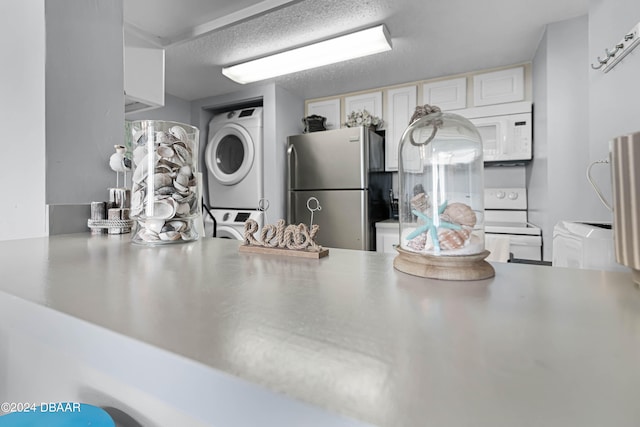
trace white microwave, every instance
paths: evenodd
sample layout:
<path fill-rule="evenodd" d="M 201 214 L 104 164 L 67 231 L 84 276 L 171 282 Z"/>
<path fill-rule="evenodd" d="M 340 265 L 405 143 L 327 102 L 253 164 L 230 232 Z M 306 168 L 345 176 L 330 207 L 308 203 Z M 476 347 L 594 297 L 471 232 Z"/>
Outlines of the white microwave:
<path fill-rule="evenodd" d="M 500 104 L 454 111 L 455 113 L 467 118 L 475 125 L 481 135 L 483 146 L 484 162 L 516 162 L 532 160 L 532 121 L 531 104 L 527 102 L 516 102 L 518 103 Z"/>

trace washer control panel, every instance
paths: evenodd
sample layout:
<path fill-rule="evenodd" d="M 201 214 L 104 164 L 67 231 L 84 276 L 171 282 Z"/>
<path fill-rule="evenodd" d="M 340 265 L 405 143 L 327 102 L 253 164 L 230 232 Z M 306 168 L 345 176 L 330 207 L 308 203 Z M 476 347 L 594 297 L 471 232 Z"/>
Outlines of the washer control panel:
<path fill-rule="evenodd" d="M 250 219 L 256 220 L 260 226 L 262 224 L 263 212 L 255 210 L 235 210 L 215 209 L 211 209 L 210 212 L 215 218 L 218 225 L 233 226 L 237 226 L 244 227 L 245 222 Z"/>

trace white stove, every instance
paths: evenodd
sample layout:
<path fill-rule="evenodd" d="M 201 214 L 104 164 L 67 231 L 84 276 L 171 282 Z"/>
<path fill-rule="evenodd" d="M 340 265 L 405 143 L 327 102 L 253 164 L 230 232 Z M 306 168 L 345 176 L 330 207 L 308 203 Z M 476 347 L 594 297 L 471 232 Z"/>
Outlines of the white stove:
<path fill-rule="evenodd" d="M 542 233 L 540 228 L 528 222 L 527 217 L 527 193 L 525 188 L 486 188 L 485 193 L 485 236 L 486 240 L 509 238 L 509 250 L 512 260 L 542 261 Z"/>

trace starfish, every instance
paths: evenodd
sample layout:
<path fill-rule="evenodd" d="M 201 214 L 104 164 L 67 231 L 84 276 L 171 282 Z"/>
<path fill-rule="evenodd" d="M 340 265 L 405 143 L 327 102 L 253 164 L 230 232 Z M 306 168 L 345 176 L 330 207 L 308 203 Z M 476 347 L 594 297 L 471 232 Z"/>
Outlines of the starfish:
<path fill-rule="evenodd" d="M 424 221 L 423 225 L 419 227 L 407 236 L 405 240 L 410 240 L 424 233 L 430 233 L 436 253 L 440 253 L 440 246 L 437 233 L 437 228 L 434 224 L 432 218 L 415 209 L 411 212 Z M 451 223 L 444 221 L 439 222 L 439 227 L 459 230 L 462 228 L 460 225 Z M 444 211 L 447 205 L 447 201 L 438 207 L 438 215 L 441 215 Z"/>

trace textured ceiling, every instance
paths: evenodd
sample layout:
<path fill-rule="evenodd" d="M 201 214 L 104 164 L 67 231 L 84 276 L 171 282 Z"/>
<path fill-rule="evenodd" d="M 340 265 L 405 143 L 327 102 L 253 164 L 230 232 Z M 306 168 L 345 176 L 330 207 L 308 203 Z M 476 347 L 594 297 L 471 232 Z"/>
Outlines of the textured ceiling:
<path fill-rule="evenodd" d="M 546 24 L 587 14 L 589 0 L 372 0 L 347 1 L 339 0 L 261 1 L 249 0 L 219 1 L 193 0 L 177 2 L 170 0 L 125 0 L 125 24 L 160 41 L 166 49 L 166 93 L 188 100 L 192 100 L 232 92 L 247 87 L 233 82 L 221 74 L 221 67 L 292 47 L 382 23 L 386 24 L 392 39 L 393 51 L 251 84 L 260 85 L 272 81 L 305 99 L 320 97 L 518 63 L 532 60 Z M 144 2 L 155 8 L 178 4 L 194 13 L 190 16 L 183 10 L 171 21 L 172 12 L 145 17 Z M 219 15 L 232 13 L 242 17 L 232 24 L 228 23 L 210 31 L 201 31 L 205 20 L 220 19 Z M 250 7 L 261 6 L 263 11 L 252 16 Z M 218 15 L 206 12 L 210 6 Z M 236 14 L 243 7 L 246 14 Z M 197 25 L 200 31 L 191 31 Z"/>

